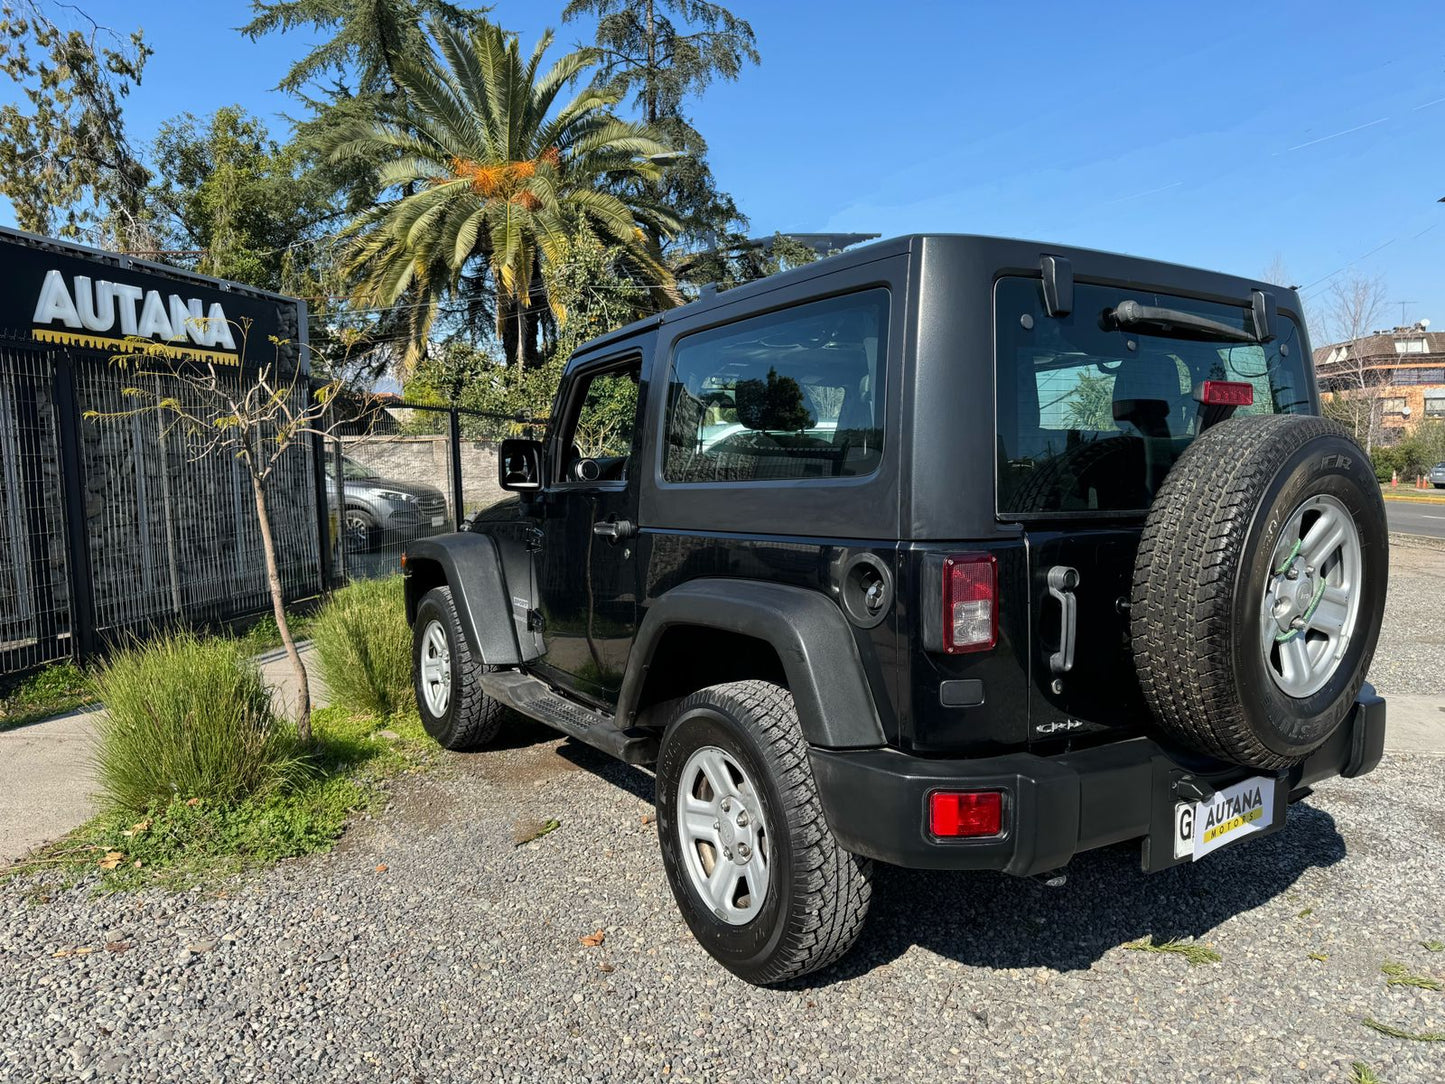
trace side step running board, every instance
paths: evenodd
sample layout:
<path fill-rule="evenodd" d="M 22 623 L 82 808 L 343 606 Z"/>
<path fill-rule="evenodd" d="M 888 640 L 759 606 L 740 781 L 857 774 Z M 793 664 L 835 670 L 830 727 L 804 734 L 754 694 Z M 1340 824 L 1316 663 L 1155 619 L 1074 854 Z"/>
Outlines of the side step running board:
<path fill-rule="evenodd" d="M 655 735 L 639 728 L 618 729 L 614 716 L 584 706 L 555 693 L 545 682 L 518 671 L 497 671 L 481 675 L 481 686 L 486 693 L 521 713 L 630 764 L 650 765 L 656 762 L 659 743 Z"/>

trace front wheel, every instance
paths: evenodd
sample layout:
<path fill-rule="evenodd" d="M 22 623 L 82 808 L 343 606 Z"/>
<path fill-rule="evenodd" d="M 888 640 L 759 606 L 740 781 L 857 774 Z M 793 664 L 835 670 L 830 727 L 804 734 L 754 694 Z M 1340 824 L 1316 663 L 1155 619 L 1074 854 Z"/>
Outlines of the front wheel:
<path fill-rule="evenodd" d="M 714 685 L 683 700 L 664 734 L 657 764 L 657 818 L 662 854 L 672 892 L 690 929 L 710 954 L 739 977 L 759 985 L 782 983 L 828 966 L 849 951 L 862 929 L 871 897 L 871 861 L 842 849 L 825 822 L 791 694 L 787 690 L 760 680 Z"/>
<path fill-rule="evenodd" d="M 488 669 L 476 658 L 461 628 L 449 586 L 441 586 L 428 591 L 418 604 L 413 631 L 413 672 L 419 716 L 427 733 L 447 750 L 470 751 L 481 749 L 494 739 L 501 725 L 505 706 L 482 691 L 480 677 Z"/>

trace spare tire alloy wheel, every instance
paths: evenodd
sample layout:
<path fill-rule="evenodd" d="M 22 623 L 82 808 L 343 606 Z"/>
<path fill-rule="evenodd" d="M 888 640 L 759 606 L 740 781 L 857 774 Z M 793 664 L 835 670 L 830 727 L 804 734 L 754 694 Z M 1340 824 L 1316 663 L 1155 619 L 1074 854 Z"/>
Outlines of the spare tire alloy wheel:
<path fill-rule="evenodd" d="M 1360 614 L 1362 563 L 1360 534 L 1349 511 L 1334 497 L 1319 494 L 1306 500 L 1291 516 L 1275 548 L 1261 612 L 1261 645 L 1271 677 L 1282 691 L 1297 699 L 1318 692 L 1330 679 L 1343 661 Z"/>
<path fill-rule="evenodd" d="M 1324 744 L 1349 715 L 1368 671 L 1378 639 L 1388 580 L 1388 540 L 1383 501 L 1370 459 L 1338 424 L 1309 414 L 1238 416 L 1198 435 L 1171 469 L 1149 510 L 1136 559 L 1130 611 L 1130 639 L 1144 700 L 1162 733 L 1195 751 L 1240 765 L 1273 771 L 1295 765 Z"/>

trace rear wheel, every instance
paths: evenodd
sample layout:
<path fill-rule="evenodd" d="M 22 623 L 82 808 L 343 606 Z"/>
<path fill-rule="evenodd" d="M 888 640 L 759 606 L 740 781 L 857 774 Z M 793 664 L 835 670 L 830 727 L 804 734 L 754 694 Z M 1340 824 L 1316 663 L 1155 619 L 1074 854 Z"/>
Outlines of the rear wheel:
<path fill-rule="evenodd" d="M 502 704 L 482 691 L 480 676 L 490 670 L 477 659 L 461 630 L 449 586 L 441 586 L 428 591 L 419 602 L 413 629 L 413 670 L 418 709 L 425 731 L 443 747 L 455 751 L 472 751 L 485 747 L 499 732 L 505 708 Z"/>
<path fill-rule="evenodd" d="M 681 703 L 663 738 L 657 765 L 657 815 L 662 854 L 672 891 L 686 922 L 705 949 L 731 971 L 753 984 L 778 984 L 830 965 L 846 953 L 862 930 L 871 894 L 872 862 L 842 849 L 824 819 L 790 692 L 764 681 L 744 681 L 715 686 L 696 692 Z"/>

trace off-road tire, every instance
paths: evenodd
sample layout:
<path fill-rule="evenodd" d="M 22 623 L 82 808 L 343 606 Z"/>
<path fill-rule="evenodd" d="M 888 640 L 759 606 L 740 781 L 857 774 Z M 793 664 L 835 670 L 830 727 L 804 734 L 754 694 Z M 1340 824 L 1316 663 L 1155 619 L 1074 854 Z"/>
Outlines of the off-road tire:
<path fill-rule="evenodd" d="M 443 585 L 429 590 L 419 602 L 413 627 L 413 677 L 419 714 L 425 731 L 445 749 L 462 752 L 482 749 L 494 740 L 501 726 L 505 712 L 504 704 L 483 692 L 480 676 L 493 669 L 480 662 L 463 633 L 449 586 Z M 451 695 L 445 711 L 439 716 L 432 713 L 422 687 L 421 659 L 424 632 L 434 619 L 439 621 L 447 636 L 451 673 Z"/>
<path fill-rule="evenodd" d="M 766 681 L 750 680 L 712 686 L 692 694 L 679 704 L 664 734 L 657 764 L 657 821 L 664 863 L 672 891 L 684 918 L 701 945 L 734 974 L 756 985 L 780 984 L 832 965 L 852 947 L 864 925 L 871 897 L 872 861 L 842 849 L 825 820 L 791 693 Z M 681 772 L 692 753 L 706 744 L 718 747 L 737 759 L 757 786 L 769 828 L 773 882 L 758 917 L 744 925 L 731 925 L 718 919 L 694 890 L 683 867 L 675 810 Z"/>
<path fill-rule="evenodd" d="M 1388 578 L 1388 546 L 1384 507 L 1370 459 L 1338 424 L 1312 415 L 1242 416 L 1214 426 L 1196 438 L 1170 471 L 1147 517 L 1134 569 L 1130 615 L 1133 654 L 1144 698 L 1164 733 L 1202 754 L 1271 771 L 1297 763 L 1322 745 L 1350 713 L 1377 644 Z M 1363 574 L 1355 629 L 1331 678 L 1317 692 L 1299 699 L 1285 694 L 1270 676 L 1260 648 L 1260 611 L 1276 543 L 1294 511 L 1315 494 L 1330 495 L 1344 505 L 1359 534 Z"/>

